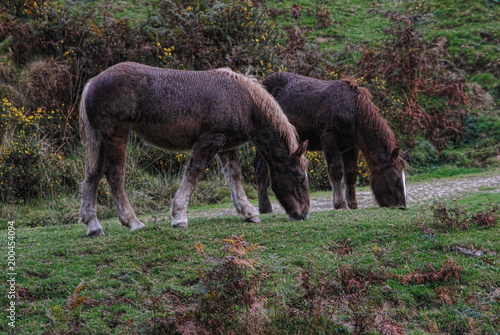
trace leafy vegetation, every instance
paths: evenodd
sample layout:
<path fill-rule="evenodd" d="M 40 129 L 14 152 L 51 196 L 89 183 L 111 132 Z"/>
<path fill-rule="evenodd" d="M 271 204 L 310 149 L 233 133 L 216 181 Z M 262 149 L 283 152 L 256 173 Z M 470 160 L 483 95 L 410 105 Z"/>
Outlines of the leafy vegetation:
<path fill-rule="evenodd" d="M 2 202 L 24 204 L 37 197 L 52 199 L 55 194 L 75 194 L 82 172 L 82 157 L 79 144 L 77 108 L 79 96 L 85 81 L 111 65 L 128 59 L 156 66 L 196 70 L 225 66 L 262 77 L 276 71 L 287 70 L 324 79 L 337 79 L 348 76 L 370 89 L 383 115 L 390 123 L 403 147 L 416 148 L 415 158 L 409 158 L 413 172 L 452 162 L 467 167 L 482 167 L 497 162 L 499 135 L 494 125 L 499 116 L 495 107 L 496 91 L 495 52 L 488 58 L 492 65 L 462 70 L 457 66 L 471 61 L 459 62 L 453 47 L 463 31 L 444 30 L 445 26 L 457 27 L 457 22 L 449 22 L 447 15 L 456 16 L 445 2 L 403 2 L 383 1 L 367 6 L 365 2 L 356 0 L 348 5 L 325 3 L 233 0 L 222 2 L 211 0 L 172 1 L 156 0 L 142 7 L 136 1 L 122 2 L 106 1 L 90 4 L 82 2 L 9 0 L 0 6 L 0 18 L 0 96 L 3 100 L 1 168 L 7 179 L 1 186 Z M 134 138 L 139 148 L 130 152 L 129 167 L 138 168 L 132 175 L 149 174 L 140 178 L 173 190 L 188 155 L 166 153 L 143 145 Z M 484 16 L 495 18 L 499 7 L 486 3 L 469 8 L 468 25 L 472 25 L 469 43 L 477 43 L 477 35 L 486 36 L 480 43 L 487 51 L 495 40 L 494 28 Z M 323 190 L 329 187 L 328 177 L 320 154 L 310 152 L 312 189 Z M 252 183 L 253 171 L 251 164 L 253 148 L 246 146 L 241 153 L 245 180 Z M 359 162 L 361 186 L 367 184 L 369 172 L 362 157 Z M 11 165 L 24 163 L 26 168 L 16 171 Z M 27 188 L 23 183 L 40 185 L 37 189 Z M 449 33 L 446 41 L 438 32 Z M 475 85 L 467 84 L 468 76 Z M 213 162 L 212 172 L 219 167 Z"/>

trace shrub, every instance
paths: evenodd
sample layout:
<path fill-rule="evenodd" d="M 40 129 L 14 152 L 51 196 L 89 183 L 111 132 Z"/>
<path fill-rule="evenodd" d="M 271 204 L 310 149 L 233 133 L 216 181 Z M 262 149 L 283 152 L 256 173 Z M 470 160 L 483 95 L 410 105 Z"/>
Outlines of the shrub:
<path fill-rule="evenodd" d="M 317 190 L 331 190 L 331 186 L 330 181 L 328 175 L 328 169 L 326 161 L 322 152 L 316 151 L 309 151 L 305 154 L 308 161 L 308 174 L 309 184 L 312 189 Z M 357 163 L 358 169 L 358 173 L 357 186 L 364 186 L 369 185 L 369 176 L 370 174 L 367 163 L 361 151 Z"/>
<path fill-rule="evenodd" d="M 3 99 L 0 117 L 0 129 L 2 134 L 1 143 L 5 142 L 0 151 L 0 175 L 2 176 L 0 185 L 1 197 L 2 201 L 6 202 L 15 200 L 23 203 L 28 198 L 39 195 L 37 187 L 41 179 L 41 160 L 39 152 L 39 145 L 36 140 L 33 125 L 39 116 L 24 117 L 24 109 L 16 109 L 7 99 Z"/>
<path fill-rule="evenodd" d="M 425 167 L 430 167 L 435 166 L 439 164 L 439 157 L 438 153 L 432 143 L 425 139 L 421 138 L 416 140 L 415 146 L 412 150 L 408 158 L 408 163 L 410 164 L 412 171 L 419 171 Z"/>
<path fill-rule="evenodd" d="M 13 0 L 0 4 L 0 41 L 9 38 L 9 50 L 8 58 L 12 61 L 11 65 L 6 59 L 2 64 L 3 72 L 7 73 L 4 84 L 0 86 L 0 94 L 7 95 L 13 104 L 25 106 L 27 115 L 39 109 L 56 112 L 49 118 L 45 118 L 41 124 L 41 128 L 52 141 L 55 146 L 64 148 L 65 154 L 70 154 L 79 144 L 77 107 L 80 94 L 86 81 L 108 67 L 122 61 L 129 60 L 141 61 L 147 59 L 150 54 L 146 45 L 152 42 L 143 38 L 133 30 L 129 20 L 118 18 L 120 6 L 98 3 L 92 6 L 67 4 L 52 0 L 41 2 L 34 0 L 23 1 Z M 19 73 L 18 77 L 10 74 L 15 72 Z"/>
<path fill-rule="evenodd" d="M 194 248 L 202 255 L 210 266 L 198 271 L 198 276 L 202 285 L 203 295 L 196 313 L 201 323 L 210 329 L 216 332 L 235 328 L 238 318 L 239 307 L 243 307 L 245 310 L 241 318 L 245 321 L 243 325 L 245 333 L 251 333 L 260 332 L 270 320 L 263 310 L 264 307 L 262 301 L 265 297 L 261 295 L 260 287 L 268 278 L 267 274 L 255 269 L 259 264 L 258 259 L 248 257 L 250 253 L 262 248 L 257 244 L 251 244 L 246 241 L 244 235 L 231 235 L 220 241 L 224 255 L 220 258 L 213 258 L 206 255 L 202 244 L 198 243 Z"/>
<path fill-rule="evenodd" d="M 41 165 L 41 158 L 39 152 L 39 147 L 36 143 L 34 136 L 27 135 L 22 129 L 8 147 L 3 147 L 0 151 L 0 172 L 1 180 L 0 184 L 1 200 L 4 202 L 15 202 L 24 203 L 26 199 L 40 195 L 38 186 L 42 180 Z"/>
<path fill-rule="evenodd" d="M 24 203 L 30 198 L 42 196 L 54 196 L 61 191 L 70 189 L 74 191 L 78 182 L 77 172 L 72 164 L 65 164 L 65 160 L 61 153 L 53 150 L 54 146 L 50 142 L 44 133 L 51 128 L 44 128 L 45 132 L 41 130 L 41 124 L 54 117 L 57 112 L 47 112 L 41 109 L 28 116 L 24 108 L 19 109 L 7 100 L 3 98 L 0 116 L 0 128 L 2 136 L 0 151 L 0 173 L 2 177 L 0 185 L 1 201 L 6 202 L 13 202 Z"/>
<path fill-rule="evenodd" d="M 458 205 L 454 200 L 449 205 L 444 202 L 437 202 L 429 207 L 432 212 L 432 219 L 428 224 L 421 217 L 419 226 L 424 232 L 428 233 L 458 231 L 465 231 L 475 227 L 483 229 L 491 228 L 495 226 L 499 216 L 499 206 L 491 203 L 478 213 L 471 213 L 462 206 Z"/>
<path fill-rule="evenodd" d="M 202 70 L 213 68 L 229 66 L 234 70 L 245 70 L 251 67 L 261 70 L 257 74 L 261 75 L 275 67 L 274 62 L 275 53 L 274 34 L 270 26 L 264 19 L 262 11 L 249 0 L 234 0 L 222 2 L 206 0 L 172 1 L 158 0 L 155 5 L 159 10 L 148 18 L 147 34 L 157 34 L 157 54 L 163 66 L 170 68 Z"/>
<path fill-rule="evenodd" d="M 418 284 L 440 282 L 444 282 L 458 280 L 461 278 L 460 273 L 464 270 L 454 259 L 448 258 L 447 260 L 442 262 L 440 269 L 434 269 L 436 268 L 429 263 L 426 268 L 419 268 L 414 271 L 400 277 L 400 280 L 403 285 L 414 284 Z"/>
<path fill-rule="evenodd" d="M 323 156 L 323 152 L 311 151 L 306 152 L 306 157 L 308 161 L 308 174 L 309 184 L 311 188 L 318 190 L 327 190 L 331 189 L 330 182 L 328 176 L 327 164 Z"/>
<path fill-rule="evenodd" d="M 380 77 L 391 86 L 391 90 L 402 93 L 403 104 L 392 109 L 393 104 L 387 101 L 380 101 L 382 110 L 393 110 L 387 116 L 395 129 L 399 129 L 400 135 L 404 136 L 408 145 L 413 148 L 419 135 L 423 135 L 430 140 L 438 148 L 445 148 L 450 141 L 458 142 L 464 131 L 462 121 L 466 113 L 463 107 L 469 105 L 469 99 L 465 91 L 465 80 L 453 67 L 451 61 L 443 61 L 448 58 L 442 41 L 437 41 L 434 45 L 430 45 L 416 28 L 417 16 L 392 14 L 388 16 L 395 23 L 392 27 L 385 30 L 387 37 L 383 43 L 384 47 L 380 50 L 367 47 L 363 50 L 358 74 L 366 81 L 372 85 Z"/>

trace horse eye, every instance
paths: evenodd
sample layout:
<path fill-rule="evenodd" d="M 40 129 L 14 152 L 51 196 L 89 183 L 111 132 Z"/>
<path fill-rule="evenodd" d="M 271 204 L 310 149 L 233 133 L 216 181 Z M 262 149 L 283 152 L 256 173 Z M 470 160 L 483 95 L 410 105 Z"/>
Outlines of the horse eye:
<path fill-rule="evenodd" d="M 303 177 L 297 177 L 296 179 L 299 183 L 303 183 L 305 180 L 305 178 Z"/>

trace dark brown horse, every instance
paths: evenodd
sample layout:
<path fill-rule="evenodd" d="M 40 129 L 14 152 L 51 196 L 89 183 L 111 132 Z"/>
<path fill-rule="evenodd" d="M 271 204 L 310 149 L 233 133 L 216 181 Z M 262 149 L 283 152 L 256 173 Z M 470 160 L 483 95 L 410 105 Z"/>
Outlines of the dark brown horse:
<path fill-rule="evenodd" d="M 381 207 L 406 207 L 405 161 L 408 151 L 401 154 L 392 131 L 371 101 L 371 95 L 367 89 L 359 87 L 349 81 L 340 80 L 328 81 L 314 79 L 289 73 L 282 72 L 270 75 L 261 83 L 274 96 L 291 122 L 296 128 L 301 139 L 309 141 L 308 150 L 323 150 L 328 166 L 328 173 L 333 191 L 333 205 L 335 209 L 358 209 L 355 191 L 357 176 L 357 161 L 360 148 L 366 158 L 371 174 L 370 182 L 376 200 Z M 258 153 L 255 160 L 256 179 L 259 195 L 259 209 L 261 213 L 267 213 L 272 211 L 267 191 L 268 170 Z M 342 179 L 344 180 L 345 197 L 342 188 Z"/>
<path fill-rule="evenodd" d="M 98 184 L 104 173 L 108 181 L 121 223 L 133 230 L 144 227 L 133 211 L 124 190 L 124 174 L 127 144 L 130 132 L 134 130 L 144 141 L 158 147 L 175 150 L 191 150 L 191 157 L 185 169 L 181 185 L 172 202 L 171 212 L 173 227 L 187 227 L 186 211 L 191 193 L 212 158 L 217 154 L 222 166 L 222 170 L 229 184 L 234 205 L 237 211 L 246 221 L 260 222 L 259 213 L 249 202 L 242 187 L 240 166 L 236 148 L 251 139 L 259 152 L 269 165 L 273 190 L 291 219 L 306 219 L 309 211 L 309 197 L 305 157 L 307 142 L 299 145 L 296 131 L 271 95 L 257 82 L 227 69 L 195 72 L 162 69 L 126 62 L 111 67 L 89 81 L 84 90 L 80 106 L 80 133 L 86 157 L 85 178 L 82 187 L 82 203 L 79 220 L 88 226 L 87 235 L 104 235 L 103 230 L 96 217 L 96 205 Z"/>

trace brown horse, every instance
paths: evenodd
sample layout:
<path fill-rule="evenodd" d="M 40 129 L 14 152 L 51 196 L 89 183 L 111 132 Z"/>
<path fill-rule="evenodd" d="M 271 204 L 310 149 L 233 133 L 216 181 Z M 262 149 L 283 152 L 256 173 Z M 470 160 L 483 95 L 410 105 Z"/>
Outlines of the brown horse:
<path fill-rule="evenodd" d="M 355 191 L 357 176 L 357 161 L 360 148 L 366 158 L 371 174 L 370 182 L 376 200 L 381 207 L 406 207 L 405 161 L 408 151 L 401 154 L 392 131 L 371 101 L 371 95 L 367 89 L 358 87 L 352 82 L 343 80 L 327 81 L 314 79 L 289 73 L 282 72 L 273 74 L 263 80 L 262 84 L 276 99 L 291 122 L 296 128 L 301 139 L 309 141 L 309 150 L 323 150 L 328 166 L 328 173 L 333 191 L 333 205 L 335 209 L 358 209 Z M 267 213 L 272 211 L 267 191 L 268 170 L 258 153 L 254 161 L 259 197 L 259 209 L 261 213 Z M 342 189 L 342 178 L 345 186 L 345 198 Z"/>
<path fill-rule="evenodd" d="M 236 148 L 251 139 L 259 152 L 269 165 L 273 190 L 290 218 L 298 220 L 307 218 L 309 207 L 309 197 L 305 158 L 306 142 L 299 145 L 296 130 L 289 122 L 274 98 L 256 81 L 226 69 L 196 72 L 161 69 L 130 62 L 126 62 L 111 67 L 89 81 L 85 87 L 80 105 L 80 133 L 86 157 L 85 178 L 82 187 L 82 202 L 79 221 L 88 226 L 87 235 L 104 235 L 103 230 L 96 217 L 96 205 L 98 184 L 104 173 L 108 181 L 121 224 L 134 230 L 144 227 L 133 211 L 124 190 L 124 174 L 127 144 L 130 132 L 134 131 L 146 142 L 158 147 L 175 150 L 191 150 L 191 157 L 185 169 L 181 185 L 172 202 L 171 210 L 173 227 L 187 227 L 186 211 L 191 193 L 212 158 L 217 154 L 222 166 L 222 170 L 229 184 L 234 205 L 238 213 L 247 221 L 260 222 L 259 213 L 249 202 L 242 187 L 240 166 Z"/>

